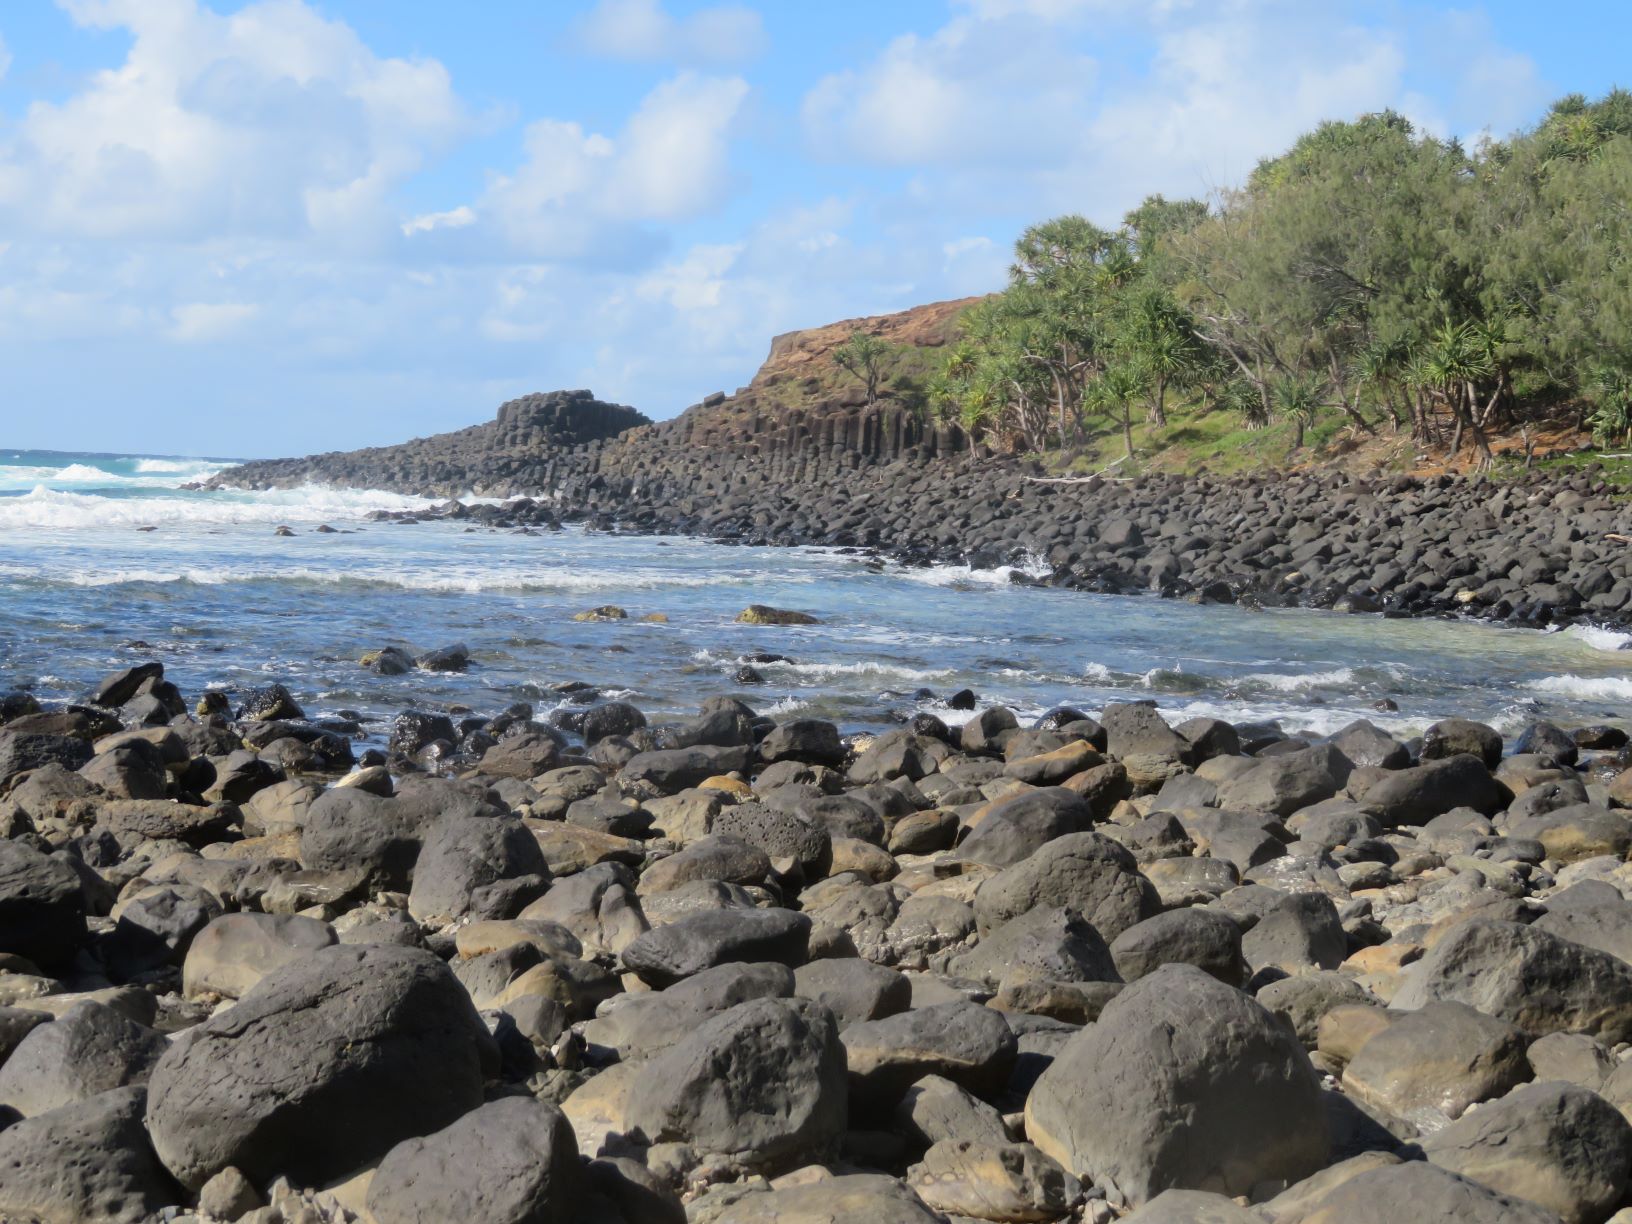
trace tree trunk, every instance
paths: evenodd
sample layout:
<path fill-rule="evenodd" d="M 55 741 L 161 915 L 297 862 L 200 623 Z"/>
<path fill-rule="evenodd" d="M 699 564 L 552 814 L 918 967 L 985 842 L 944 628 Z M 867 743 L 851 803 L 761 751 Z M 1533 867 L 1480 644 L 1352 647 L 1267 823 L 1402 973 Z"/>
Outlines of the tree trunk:
<path fill-rule="evenodd" d="M 1134 446 L 1131 419 L 1131 405 L 1125 402 L 1122 406 L 1122 418 L 1123 432 L 1126 449 L 1126 458 L 1131 460 L 1134 453 Z"/>
<path fill-rule="evenodd" d="M 1156 395 L 1149 418 L 1149 423 L 1158 428 L 1166 428 L 1168 424 L 1165 412 L 1165 393 L 1167 385 L 1167 375 L 1158 375 L 1156 381 Z"/>

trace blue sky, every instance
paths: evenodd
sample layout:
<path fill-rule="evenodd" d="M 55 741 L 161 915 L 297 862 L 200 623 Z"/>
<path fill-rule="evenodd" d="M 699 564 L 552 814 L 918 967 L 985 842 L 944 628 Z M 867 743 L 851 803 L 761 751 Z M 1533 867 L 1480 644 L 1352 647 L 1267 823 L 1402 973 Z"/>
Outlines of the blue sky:
<path fill-rule="evenodd" d="M 1395 106 L 1432 131 L 1471 138 L 1528 124 L 1561 92 L 1599 93 L 1617 83 L 1632 36 L 1632 5 L 1346 3 L 1340 0 L 843 0 L 746 4 L 666 0 L 256 0 L 7 0 L 0 17 L 0 446 L 269 456 L 382 443 L 487 419 L 502 400 L 534 390 L 582 386 L 661 418 L 748 380 L 777 332 L 1001 287 L 1009 244 L 1026 223 L 1071 210 L 1110 224 L 1148 192 L 1198 196 L 1231 183 L 1316 121 Z"/>

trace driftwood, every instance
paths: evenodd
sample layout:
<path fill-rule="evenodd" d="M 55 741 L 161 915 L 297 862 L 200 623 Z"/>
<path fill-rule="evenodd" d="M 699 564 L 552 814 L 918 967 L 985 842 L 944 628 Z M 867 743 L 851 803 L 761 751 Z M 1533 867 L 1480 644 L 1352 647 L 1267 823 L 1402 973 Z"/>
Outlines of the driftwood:
<path fill-rule="evenodd" d="M 1058 477 L 1054 478 L 1038 477 L 1024 477 L 1027 481 L 1033 483 L 1071 485 L 1088 483 L 1100 478 L 1127 460 L 1128 456 L 1124 456 L 1091 475 L 1078 477 Z"/>

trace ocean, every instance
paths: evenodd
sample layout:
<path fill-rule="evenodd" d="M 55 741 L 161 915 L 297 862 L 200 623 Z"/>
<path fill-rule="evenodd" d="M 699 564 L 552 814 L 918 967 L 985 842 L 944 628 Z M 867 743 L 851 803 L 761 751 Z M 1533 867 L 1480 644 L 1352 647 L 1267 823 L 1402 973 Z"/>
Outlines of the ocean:
<path fill-rule="evenodd" d="M 1555 632 L 1499 628 L 1471 621 L 1405 620 L 1304 610 L 1251 610 L 1136 597 L 1100 596 L 1015 584 L 1011 570 L 913 569 L 835 550 L 739 547 L 692 539 L 567 531 L 539 534 L 369 521 L 369 511 L 424 508 L 425 500 L 391 493 L 309 488 L 268 492 L 184 490 L 231 460 L 0 450 L 0 690 L 25 687 L 45 702 L 79 701 L 102 675 L 151 657 L 186 694 L 283 682 L 311 715 L 360 712 L 377 735 L 401 709 L 463 707 L 483 715 L 526 701 L 540 714 L 584 696 L 564 691 L 576 682 L 660 716 L 690 713 L 709 695 L 736 694 L 764 713 L 830 718 L 848 730 L 882 729 L 921 709 L 961 722 L 945 698 L 964 687 L 1027 718 L 1063 704 L 1094 712 L 1110 701 L 1154 698 L 1170 721 L 1203 714 L 1241 722 L 1277 718 L 1287 731 L 1331 732 L 1360 717 L 1404 735 L 1452 714 L 1488 721 L 1509 735 L 1534 719 L 1632 724 L 1632 660 L 1627 635 L 1582 626 Z M 358 665 L 363 652 L 394 644 L 415 651 L 465 642 L 473 658 L 468 672 L 376 677 Z M 733 622 L 749 603 L 805 610 L 821 624 L 777 629 Z M 606 603 L 626 608 L 628 621 L 580 623 L 572 615 Z M 752 664 L 762 683 L 737 682 L 744 658 L 781 656 Z"/>

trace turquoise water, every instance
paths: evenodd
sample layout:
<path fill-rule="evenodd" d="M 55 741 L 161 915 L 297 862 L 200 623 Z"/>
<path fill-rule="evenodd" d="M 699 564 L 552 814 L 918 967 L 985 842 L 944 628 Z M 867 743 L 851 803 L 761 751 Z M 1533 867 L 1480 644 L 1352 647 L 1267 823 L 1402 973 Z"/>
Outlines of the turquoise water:
<path fill-rule="evenodd" d="M 1092 711 L 1111 700 L 1153 696 L 1172 719 L 1203 713 L 1236 720 L 1280 717 L 1288 729 L 1332 730 L 1362 716 L 1406 733 L 1452 713 L 1487 720 L 1511 732 L 1537 716 L 1569 723 L 1632 720 L 1632 660 L 1623 635 L 1584 628 L 1549 634 L 1454 621 L 1405 621 L 1297 610 L 1260 611 L 1014 586 L 1007 571 L 912 570 L 824 550 L 731 547 L 703 541 L 567 532 L 531 535 L 430 522 L 411 527 L 366 520 L 368 511 L 425 505 L 400 494 L 304 489 L 264 493 L 180 490 L 226 461 L 0 450 L 0 688 L 28 686 L 43 700 L 76 700 L 104 673 L 153 656 L 185 691 L 283 681 L 313 714 L 350 708 L 378 718 L 407 707 L 461 705 L 485 713 L 522 699 L 545 711 L 562 701 L 554 686 L 580 680 L 659 714 L 692 711 L 706 695 L 734 692 L 761 710 L 829 716 L 848 728 L 879 727 L 921 708 L 954 719 L 940 699 L 963 687 L 1029 715 L 1066 702 Z M 475 659 L 467 674 L 373 677 L 355 662 L 364 651 L 393 643 L 416 651 L 464 641 Z M 732 623 L 750 602 L 802 609 L 821 618 L 819 626 L 768 629 Z M 765 684 L 734 683 L 741 657 L 758 651 L 785 655 L 789 661 L 756 664 Z M 628 609 L 627 622 L 575 624 L 572 614 L 608 602 Z M 651 611 L 668 616 L 666 625 L 638 622 Z M 1385 698 L 1401 707 L 1391 714 L 1372 708 Z"/>

